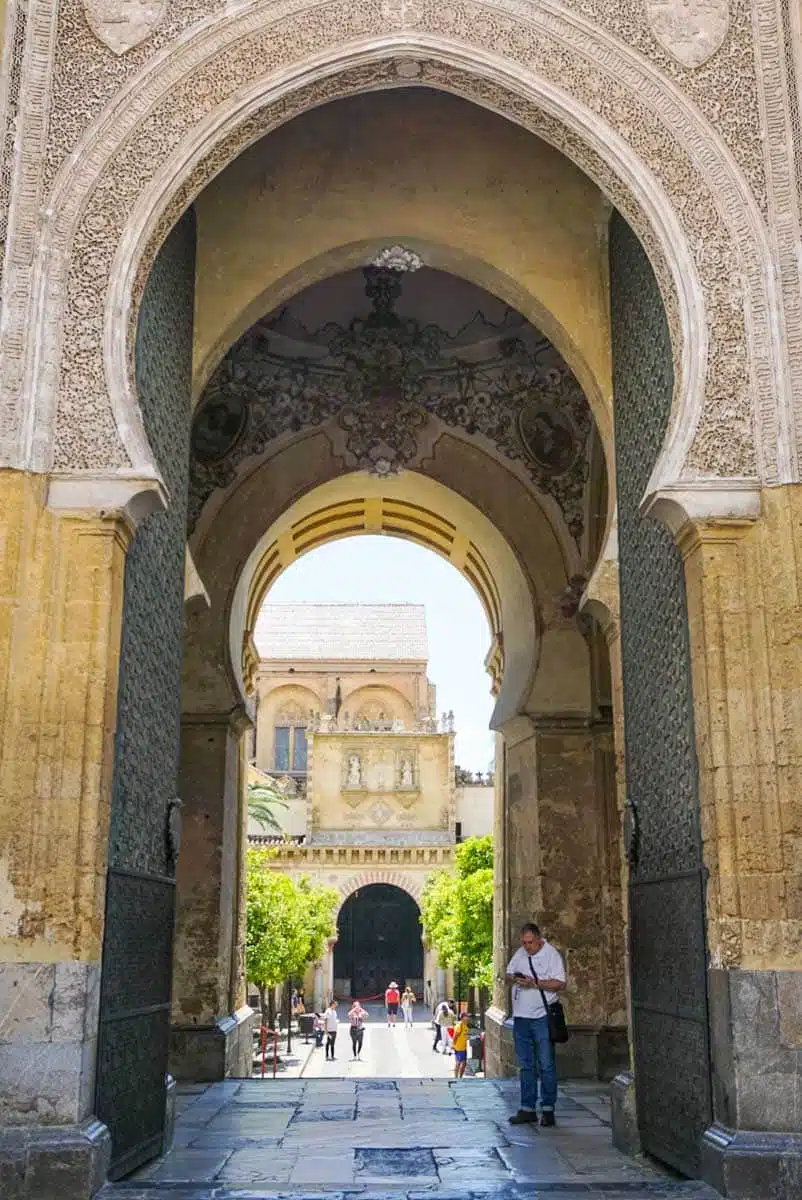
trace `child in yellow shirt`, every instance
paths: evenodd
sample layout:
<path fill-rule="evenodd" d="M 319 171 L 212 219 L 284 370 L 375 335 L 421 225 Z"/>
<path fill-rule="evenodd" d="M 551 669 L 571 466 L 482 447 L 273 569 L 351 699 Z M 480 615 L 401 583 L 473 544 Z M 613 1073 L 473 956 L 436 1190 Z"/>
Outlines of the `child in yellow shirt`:
<path fill-rule="evenodd" d="M 454 1069 L 455 1078 L 463 1078 L 466 1068 L 469 1033 L 468 1018 L 467 1014 L 463 1013 L 455 1027 L 452 1042 L 455 1060 Z"/>

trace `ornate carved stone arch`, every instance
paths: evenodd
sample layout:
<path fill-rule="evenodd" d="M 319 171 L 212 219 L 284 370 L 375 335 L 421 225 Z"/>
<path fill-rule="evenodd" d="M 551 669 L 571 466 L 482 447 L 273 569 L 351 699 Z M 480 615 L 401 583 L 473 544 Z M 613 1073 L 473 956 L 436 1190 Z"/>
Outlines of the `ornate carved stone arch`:
<path fill-rule="evenodd" d="M 48 207 L 49 221 L 32 311 L 46 314 L 30 325 L 32 335 L 45 338 L 44 372 L 27 384 L 42 408 L 29 414 L 29 429 L 49 413 L 58 379 L 62 404 L 56 432 L 55 464 L 60 471 L 89 470 L 148 478 L 155 475 L 130 383 L 130 347 L 138 297 L 153 252 L 179 212 L 215 172 L 247 144 L 306 108 L 355 91 L 414 83 L 440 87 L 492 108 L 555 144 L 597 181 L 640 234 L 658 274 L 672 326 L 678 379 L 671 430 L 651 487 L 674 483 L 683 476 L 785 477 L 792 466 L 777 459 L 790 417 L 773 320 L 778 308 L 765 230 L 743 175 L 715 131 L 674 83 L 633 50 L 590 21 L 553 4 L 469 1 L 444 8 L 433 0 L 370 7 L 334 0 L 305 6 L 301 23 L 297 7 L 257 4 L 209 18 L 152 59 L 96 121 L 60 177 Z M 93 289 L 107 292 L 106 317 L 85 304 L 90 269 Z M 47 282 L 51 301 L 64 289 L 65 321 L 57 303 L 39 304 Z"/>

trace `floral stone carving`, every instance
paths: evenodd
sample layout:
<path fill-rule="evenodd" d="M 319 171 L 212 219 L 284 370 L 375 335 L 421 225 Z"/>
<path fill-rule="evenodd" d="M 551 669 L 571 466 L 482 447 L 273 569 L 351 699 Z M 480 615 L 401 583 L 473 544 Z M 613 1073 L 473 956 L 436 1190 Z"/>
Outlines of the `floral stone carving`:
<path fill-rule="evenodd" d="M 84 7 L 87 21 L 94 34 L 117 55 L 122 55 L 146 39 L 162 21 L 167 8 L 167 0 L 84 0 Z"/>
<path fill-rule="evenodd" d="M 571 534 L 578 540 L 583 532 L 585 488 L 592 417 L 585 397 L 574 376 L 552 345 L 511 309 L 501 325 L 490 325 L 477 313 L 486 351 L 478 359 L 440 327 L 400 316 L 394 309 L 402 287 L 403 271 L 369 266 L 363 270 L 372 311 L 351 321 L 347 327 L 330 324 L 310 337 L 305 357 L 287 357 L 271 348 L 275 335 L 309 335 L 284 310 L 257 323 L 227 354 L 210 380 L 193 421 L 189 524 L 192 529 L 209 494 L 234 482 L 240 462 L 264 453 L 271 440 L 335 421 L 345 433 L 350 465 L 383 477 L 411 466 L 419 451 L 419 436 L 431 417 L 472 437 L 487 439 L 508 459 L 520 462 L 536 487 L 556 499 Z"/>
<path fill-rule="evenodd" d="M 650 27 L 658 42 L 683 65 L 689 68 L 699 67 L 715 54 L 723 44 L 729 28 L 730 21 L 729 0 L 646 0 L 646 12 Z"/>

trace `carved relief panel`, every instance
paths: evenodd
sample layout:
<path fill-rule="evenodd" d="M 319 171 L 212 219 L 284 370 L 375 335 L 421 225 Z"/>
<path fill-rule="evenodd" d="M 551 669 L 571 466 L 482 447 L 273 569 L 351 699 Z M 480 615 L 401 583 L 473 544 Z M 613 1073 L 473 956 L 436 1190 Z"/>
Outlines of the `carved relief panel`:
<path fill-rule="evenodd" d="M 726 37 L 730 22 L 729 0 L 646 0 L 646 10 L 648 22 L 655 37 L 664 48 L 685 67 L 694 68 L 701 66 L 720 49 Z"/>
<path fill-rule="evenodd" d="M 146 39 L 162 21 L 167 8 L 167 0 L 84 0 L 84 8 L 87 21 L 95 36 L 117 55 L 124 54 Z"/>

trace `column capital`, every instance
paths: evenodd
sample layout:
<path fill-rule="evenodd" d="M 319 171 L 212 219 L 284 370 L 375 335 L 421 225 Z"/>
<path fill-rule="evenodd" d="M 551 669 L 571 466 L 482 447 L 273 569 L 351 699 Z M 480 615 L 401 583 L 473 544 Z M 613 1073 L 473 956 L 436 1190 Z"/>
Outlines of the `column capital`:
<path fill-rule="evenodd" d="M 54 473 L 49 476 L 46 507 L 60 515 L 81 519 L 117 519 L 127 526 L 131 538 L 142 522 L 154 512 L 166 510 L 168 502 L 168 492 L 159 476 L 127 475 L 121 472 L 112 475 L 92 473 Z"/>
<path fill-rule="evenodd" d="M 654 517 L 662 521 L 678 541 L 687 525 L 734 526 L 749 526 L 757 520 L 761 511 L 761 494 L 759 480 L 748 477 L 737 477 L 678 481 L 647 495 L 641 505 L 642 515 Z"/>

